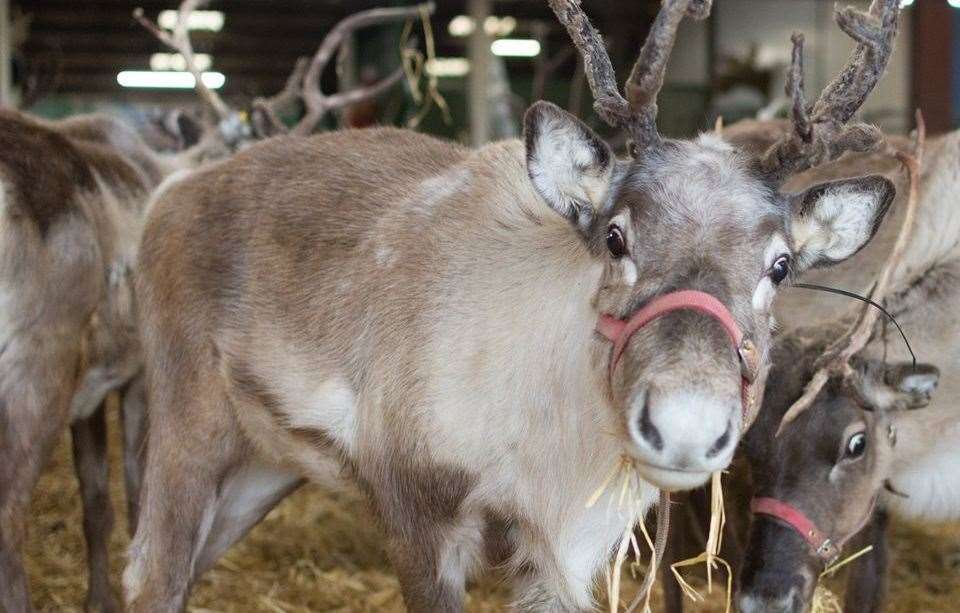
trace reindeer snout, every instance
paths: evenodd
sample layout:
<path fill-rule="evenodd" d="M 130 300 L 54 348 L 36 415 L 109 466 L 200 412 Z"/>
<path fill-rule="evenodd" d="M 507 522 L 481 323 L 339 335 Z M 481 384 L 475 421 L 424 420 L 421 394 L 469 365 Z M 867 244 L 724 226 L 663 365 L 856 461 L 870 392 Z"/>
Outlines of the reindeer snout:
<path fill-rule="evenodd" d="M 676 489 L 695 487 L 706 480 L 710 473 L 727 467 L 739 437 L 739 406 L 734 399 L 722 400 L 686 389 L 664 394 L 652 388 L 635 401 L 628 415 L 628 426 L 641 471 L 649 470 L 651 481 L 665 489 Z"/>
<path fill-rule="evenodd" d="M 738 600 L 738 610 L 742 613 L 803 613 L 803 608 L 802 601 L 797 595 L 797 591 L 793 589 L 788 593 L 781 596 L 762 597 L 751 594 L 743 594 Z"/>

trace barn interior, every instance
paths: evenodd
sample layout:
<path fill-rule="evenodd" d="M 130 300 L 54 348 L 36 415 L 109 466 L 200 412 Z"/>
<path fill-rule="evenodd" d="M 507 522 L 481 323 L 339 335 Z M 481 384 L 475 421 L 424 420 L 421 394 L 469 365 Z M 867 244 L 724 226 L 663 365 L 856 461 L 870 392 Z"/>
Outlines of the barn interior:
<path fill-rule="evenodd" d="M 324 118 L 318 130 L 381 125 L 404 126 L 474 146 L 521 135 L 523 111 L 535 100 L 548 99 L 579 116 L 622 151 L 627 143 L 596 115 L 582 64 L 545 0 L 436 0 L 431 12 L 394 24 L 373 26 L 352 32 L 322 74 L 319 87 L 328 95 L 356 87 L 368 87 L 396 73 L 400 74 L 382 94 L 335 110 Z M 0 102 L 52 120 L 95 111 L 120 117 L 139 129 L 157 149 L 173 153 L 195 144 L 217 120 L 196 93 L 183 56 L 157 39 L 134 16 L 135 9 L 162 28 L 174 27 L 177 0 L 0 0 Z M 308 484 L 289 497 L 197 583 L 187 609 L 192 612 L 404 611 L 399 585 L 387 559 L 376 521 L 359 494 L 334 494 Z M 794 30 L 806 33 L 806 87 L 819 92 L 848 58 L 854 43 L 834 25 L 832 0 L 716 0 L 709 20 L 682 23 L 660 98 L 659 126 L 664 135 L 683 137 L 748 118 L 783 119 L 790 112 L 790 98 L 783 92 Z M 228 106 L 247 118 L 256 101 L 282 92 L 299 59 L 312 57 L 326 34 L 349 15 L 371 8 L 412 5 L 402 0 L 211 0 L 195 13 L 190 35 L 203 78 Z M 908 135 L 914 127 L 914 110 L 921 109 L 930 136 L 960 128 L 960 0 L 904 0 L 900 34 L 886 75 L 859 115 L 888 134 Z M 86 587 L 86 567 L 80 501 L 70 455 L 69 432 L 65 432 L 34 496 L 25 555 L 33 604 L 38 611 L 81 611 Z M 915 524 L 897 520 L 892 541 L 888 611 L 908 613 L 956 611 L 960 600 L 960 523 Z M 584 9 L 605 37 L 617 74 L 626 74 L 660 7 L 659 0 L 583 0 Z M 128 539 L 117 422 L 110 420 L 111 492 L 118 522 L 111 541 L 113 579 L 118 592 Z M 471 588 L 466 610 L 477 613 L 507 610 L 511 594 L 499 575 Z M 726 611 L 723 585 L 707 594 L 705 578 L 692 570 L 688 579 L 706 599 L 685 603 L 689 611 Z M 293 125 L 304 109 L 296 102 L 283 109 L 281 121 Z M 825 581 L 837 594 L 843 594 L 843 569 Z M 636 591 L 643 575 L 626 579 L 625 593 Z M 653 610 L 661 610 L 662 585 L 654 591 Z"/>

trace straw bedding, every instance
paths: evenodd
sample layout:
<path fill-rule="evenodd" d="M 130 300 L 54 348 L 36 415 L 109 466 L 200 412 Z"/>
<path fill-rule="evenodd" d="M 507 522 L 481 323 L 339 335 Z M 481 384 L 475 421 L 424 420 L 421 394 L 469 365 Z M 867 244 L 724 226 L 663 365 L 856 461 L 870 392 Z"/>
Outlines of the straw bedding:
<path fill-rule="evenodd" d="M 192 612 L 218 611 L 225 613 L 255 611 L 278 613 L 315 611 L 348 612 L 403 612 L 398 585 L 383 552 L 380 533 L 362 501 L 356 495 L 334 495 L 306 486 L 282 503 L 211 571 L 198 582 L 189 604 Z M 65 435 L 40 483 L 32 505 L 30 533 L 26 554 L 33 601 L 39 611 L 80 612 L 84 596 L 86 567 L 81 524 L 81 510 L 70 455 L 69 438 Z M 897 524 L 893 541 L 890 611 L 908 613 L 956 611 L 960 602 L 960 524 L 920 527 Z M 123 489 L 119 469 L 116 423 L 111 421 L 112 493 L 118 523 L 111 543 L 114 585 L 118 586 L 126 543 Z M 473 613 L 485 613 L 504 610 L 510 596 L 499 577 L 491 577 L 470 591 L 467 610 Z M 687 603 L 688 611 L 722 612 L 724 608 L 723 588 L 716 589 L 704 604 Z M 624 572 L 623 600 L 631 598 L 639 584 Z M 651 603 L 654 611 L 660 610 L 658 588 Z M 829 584 L 836 590 L 842 585 L 843 573 Z M 691 583 L 703 592 L 704 581 L 692 578 Z"/>

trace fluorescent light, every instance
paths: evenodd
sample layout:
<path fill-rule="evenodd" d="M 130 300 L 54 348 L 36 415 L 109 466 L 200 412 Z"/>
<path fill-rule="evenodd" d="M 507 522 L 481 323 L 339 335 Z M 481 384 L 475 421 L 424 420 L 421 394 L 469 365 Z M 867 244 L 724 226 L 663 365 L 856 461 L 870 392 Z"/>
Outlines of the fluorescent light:
<path fill-rule="evenodd" d="M 499 37 L 506 36 L 512 33 L 517 27 L 517 20 L 511 16 L 497 17 L 499 16 L 487 16 L 484 21 L 484 31 L 488 36 L 495 37 Z M 475 31 L 476 25 L 473 18 L 465 15 L 458 15 L 451 20 L 448 25 L 448 31 L 451 36 L 458 37 L 466 37 L 470 35 Z"/>
<path fill-rule="evenodd" d="M 451 36 L 458 37 L 466 37 L 473 33 L 475 26 L 475 22 L 471 17 L 464 15 L 458 15 L 451 20 L 448 25 L 448 31 Z"/>
<path fill-rule="evenodd" d="M 910 6 L 914 4 L 914 0 L 900 0 L 900 8 L 904 8 Z"/>
<path fill-rule="evenodd" d="M 187 21 L 187 30 L 204 30 L 218 32 L 222 29 L 225 19 L 224 13 L 219 11 L 200 10 L 191 12 Z M 164 10 L 159 13 L 158 22 L 159 26 L 168 30 L 172 30 L 176 27 L 178 19 L 178 10 Z"/>
<path fill-rule="evenodd" d="M 491 45 L 491 50 L 494 55 L 505 57 L 535 57 L 540 53 L 541 47 L 539 41 L 532 39 L 501 39 L 493 41 Z"/>
<path fill-rule="evenodd" d="M 186 60 L 180 53 L 153 53 L 150 58 L 150 68 L 155 71 L 165 71 L 170 70 L 179 71 L 183 71 L 187 70 Z M 207 54 L 198 53 L 194 55 L 194 61 L 197 69 L 201 71 L 207 71 L 212 65 L 212 57 Z"/>
<path fill-rule="evenodd" d="M 951 7 L 960 9 L 960 0 L 947 0 L 947 2 Z"/>
<path fill-rule="evenodd" d="M 426 71 L 431 75 L 438 77 L 462 77 L 469 73 L 470 67 L 470 63 L 468 59 L 460 57 L 438 57 L 427 61 L 426 66 Z"/>
<path fill-rule="evenodd" d="M 134 88 L 191 89 L 195 87 L 195 79 L 189 72 L 177 71 L 144 71 L 128 70 L 120 72 L 117 76 L 117 83 L 124 87 Z M 221 72 L 204 72 L 201 77 L 204 84 L 211 89 L 219 89 L 224 85 L 226 78 Z"/>
<path fill-rule="evenodd" d="M 484 30 L 487 35 L 494 36 L 506 36 L 512 33 L 517 26 L 517 21 L 514 17 L 508 16 L 503 17 L 489 16 L 484 20 Z"/>

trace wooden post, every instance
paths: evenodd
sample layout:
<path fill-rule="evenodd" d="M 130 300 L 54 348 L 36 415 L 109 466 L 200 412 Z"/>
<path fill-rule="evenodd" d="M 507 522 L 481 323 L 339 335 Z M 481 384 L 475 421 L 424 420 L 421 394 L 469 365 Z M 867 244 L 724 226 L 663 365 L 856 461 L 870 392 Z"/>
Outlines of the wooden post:
<path fill-rule="evenodd" d="M 912 44 L 912 107 L 922 109 L 929 134 L 943 133 L 952 129 L 952 45 L 954 9 L 945 2 L 917 0 L 907 10 L 912 12 L 913 29 Z M 907 125 L 913 126 L 912 116 Z"/>
<path fill-rule="evenodd" d="M 469 40 L 469 54 L 470 65 L 468 99 L 468 110 L 470 121 L 472 143 L 475 147 L 483 145 L 490 140 L 490 113 L 487 107 L 487 93 L 489 77 L 490 49 L 491 42 L 484 29 L 484 22 L 491 12 L 491 0 L 469 0 L 468 7 L 470 16 L 474 22 L 475 26 Z"/>
<path fill-rule="evenodd" d="M 12 91 L 12 35 L 10 19 L 10 5 L 9 0 L 0 0 L 0 106 L 13 106 Z"/>

